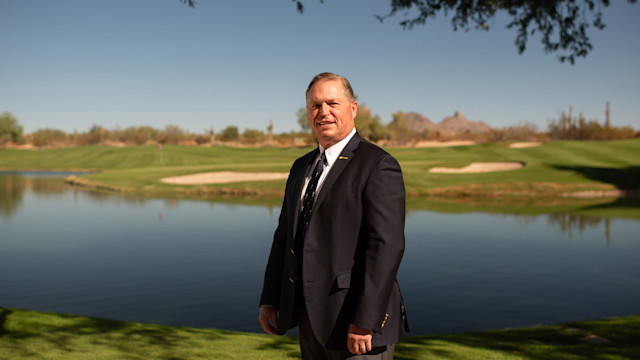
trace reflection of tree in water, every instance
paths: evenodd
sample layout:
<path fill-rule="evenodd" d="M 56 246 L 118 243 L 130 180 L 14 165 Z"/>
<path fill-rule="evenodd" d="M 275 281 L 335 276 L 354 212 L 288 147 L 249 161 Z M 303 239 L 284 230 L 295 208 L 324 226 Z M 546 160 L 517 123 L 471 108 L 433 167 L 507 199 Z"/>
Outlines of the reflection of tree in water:
<path fill-rule="evenodd" d="M 520 225 L 528 225 L 535 222 L 539 217 L 539 215 L 519 215 L 515 216 L 515 221 Z"/>
<path fill-rule="evenodd" d="M 604 222 L 605 228 L 605 235 L 607 243 L 607 248 L 610 244 L 610 237 L 611 217 L 599 217 L 578 215 L 574 215 L 559 213 L 561 214 L 552 214 L 548 215 L 548 224 L 554 227 L 559 227 L 562 233 L 567 233 L 571 240 L 576 229 L 581 235 L 586 228 L 595 228 Z"/>
<path fill-rule="evenodd" d="M 25 186 L 25 183 L 23 178 L 16 176 L 0 176 L 0 216 L 8 220 L 16 210 L 22 205 Z"/>
<path fill-rule="evenodd" d="M 0 175 L 0 213 L 4 218 L 8 219 L 19 209 L 23 202 L 25 192 L 30 191 L 41 196 L 58 196 L 62 195 L 68 190 L 68 186 L 62 178 L 56 178 L 44 177 L 40 178 L 36 177 L 16 175 Z"/>
<path fill-rule="evenodd" d="M 65 182 L 63 177 L 41 176 L 43 177 L 6 174 L 0 174 L 0 216 L 8 219 L 12 217 L 21 206 L 23 202 L 25 193 L 29 191 L 41 198 L 48 198 L 60 196 L 65 196 L 68 192 L 71 186 Z M 147 201 L 141 197 L 129 196 L 116 196 L 112 193 L 104 191 L 87 189 L 73 188 L 74 199 L 80 191 L 88 198 L 100 204 L 111 203 L 143 206 Z"/>
<path fill-rule="evenodd" d="M 142 206 L 147 203 L 147 199 L 137 196 L 118 194 L 114 194 L 113 192 L 102 190 L 98 190 L 86 188 L 74 188 L 74 195 L 81 191 L 83 195 L 87 198 L 100 205 L 108 204 L 114 204 L 118 205 L 123 204 L 137 206 Z"/>
<path fill-rule="evenodd" d="M 32 191 L 32 192 L 41 196 L 58 196 L 64 194 L 68 190 L 69 186 L 62 178 L 49 178 L 45 177 L 41 178 L 35 177 L 24 177 L 25 183 L 25 187 Z"/>

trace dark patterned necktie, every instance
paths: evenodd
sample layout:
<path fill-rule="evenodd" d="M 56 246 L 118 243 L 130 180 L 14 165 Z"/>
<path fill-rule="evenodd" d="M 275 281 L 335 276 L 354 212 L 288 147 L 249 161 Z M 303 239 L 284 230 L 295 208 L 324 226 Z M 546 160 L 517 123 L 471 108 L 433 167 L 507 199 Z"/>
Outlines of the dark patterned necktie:
<path fill-rule="evenodd" d="M 320 158 L 317 162 L 302 199 L 302 205 L 300 214 L 297 223 L 297 229 L 294 242 L 295 252 L 297 254 L 296 259 L 297 265 L 295 281 L 300 281 L 302 273 L 302 251 L 305 236 L 309 223 L 313 206 L 316 196 L 316 191 L 319 179 L 321 177 L 324 167 L 327 162 L 326 157 L 323 151 Z M 296 290 L 300 290 L 302 289 L 296 286 Z M 295 280 L 289 278 L 292 282 Z"/>
<path fill-rule="evenodd" d="M 326 157 L 323 151 L 320 158 L 317 162 L 308 184 L 303 198 L 302 199 L 302 205 L 300 215 L 297 222 L 296 241 L 299 248 L 301 247 L 311 217 L 311 213 L 316 196 L 316 191 L 319 179 L 322 174 L 324 166 L 327 162 Z"/>

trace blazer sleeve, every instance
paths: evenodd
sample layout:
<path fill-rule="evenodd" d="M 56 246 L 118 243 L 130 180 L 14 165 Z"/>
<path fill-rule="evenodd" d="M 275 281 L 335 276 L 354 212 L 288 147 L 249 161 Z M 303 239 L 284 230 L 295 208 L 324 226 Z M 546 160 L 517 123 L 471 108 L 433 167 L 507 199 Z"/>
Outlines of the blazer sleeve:
<path fill-rule="evenodd" d="M 405 242 L 404 232 L 405 214 L 405 189 L 400 165 L 391 155 L 385 154 L 376 165 L 370 174 L 366 183 L 363 195 L 363 214 L 360 241 L 364 241 L 365 247 L 365 254 L 363 264 L 363 284 L 362 291 L 357 299 L 354 317 L 352 321 L 355 325 L 381 333 L 381 325 L 385 319 L 385 312 L 391 295 L 398 270 L 404 252 Z"/>
<path fill-rule="evenodd" d="M 283 275 L 284 259 L 284 250 L 286 243 L 286 221 L 285 211 L 284 207 L 281 211 L 278 228 L 275 232 L 265 273 L 262 292 L 260 300 L 260 305 L 269 305 L 274 307 L 277 309 L 280 305 L 280 295 L 281 283 Z"/>
<path fill-rule="evenodd" d="M 289 201 L 288 196 L 291 191 L 294 165 L 290 171 L 290 173 L 285 190 L 285 194 L 277 228 L 274 234 L 270 253 L 266 268 L 260 301 L 260 305 L 269 305 L 279 309 L 280 303 L 280 298 L 284 267 L 284 259 L 287 240 L 287 232 L 289 228 L 288 213 L 287 205 Z"/>

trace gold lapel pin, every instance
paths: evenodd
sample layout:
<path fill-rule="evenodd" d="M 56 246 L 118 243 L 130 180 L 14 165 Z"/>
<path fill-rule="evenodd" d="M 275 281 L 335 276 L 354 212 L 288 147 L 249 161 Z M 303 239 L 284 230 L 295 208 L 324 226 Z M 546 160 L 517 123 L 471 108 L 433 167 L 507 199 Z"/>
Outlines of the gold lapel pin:
<path fill-rule="evenodd" d="M 339 156 L 339 160 L 345 160 L 350 159 L 348 157 L 344 156 Z"/>

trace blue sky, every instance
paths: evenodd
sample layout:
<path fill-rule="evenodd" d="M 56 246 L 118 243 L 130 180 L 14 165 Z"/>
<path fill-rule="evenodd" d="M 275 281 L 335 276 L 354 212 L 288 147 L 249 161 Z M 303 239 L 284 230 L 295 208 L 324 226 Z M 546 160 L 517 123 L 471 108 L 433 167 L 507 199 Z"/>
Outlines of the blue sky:
<path fill-rule="evenodd" d="M 199 0 L 194 10 L 176 0 L 0 0 L 0 112 L 10 111 L 28 133 L 40 128 L 86 131 L 95 123 L 109 128 L 145 125 L 161 128 L 172 123 L 192 132 L 202 132 L 212 126 L 218 131 L 229 125 L 264 130 L 272 119 L 276 133 L 299 129 L 294 112 L 304 104 L 304 91 L 313 75 L 327 70 L 348 77 L 360 99 L 387 124 L 395 111 L 416 111 L 437 122 L 459 110 L 470 120 L 485 122 L 493 127 L 505 127 L 525 120 L 545 129 L 547 122 L 572 105 L 575 113 L 583 112 L 587 119 L 604 120 L 606 101 L 611 101 L 612 124 L 640 127 L 640 12 L 640 6 L 617 0 L 604 11 L 605 31 L 592 30 L 590 34 L 594 49 L 586 59 L 578 59 L 574 66 L 559 63 L 553 55 L 545 55 L 537 36 L 530 39 L 526 53 L 519 56 L 514 45 L 515 32 L 505 29 L 506 18 L 500 17 L 492 22 L 490 32 L 454 32 L 444 16 L 412 30 L 402 30 L 397 16 L 380 24 L 373 15 L 387 13 L 390 0 L 305 0 L 305 14 L 298 14 L 292 0 L 230 1 Z"/>

